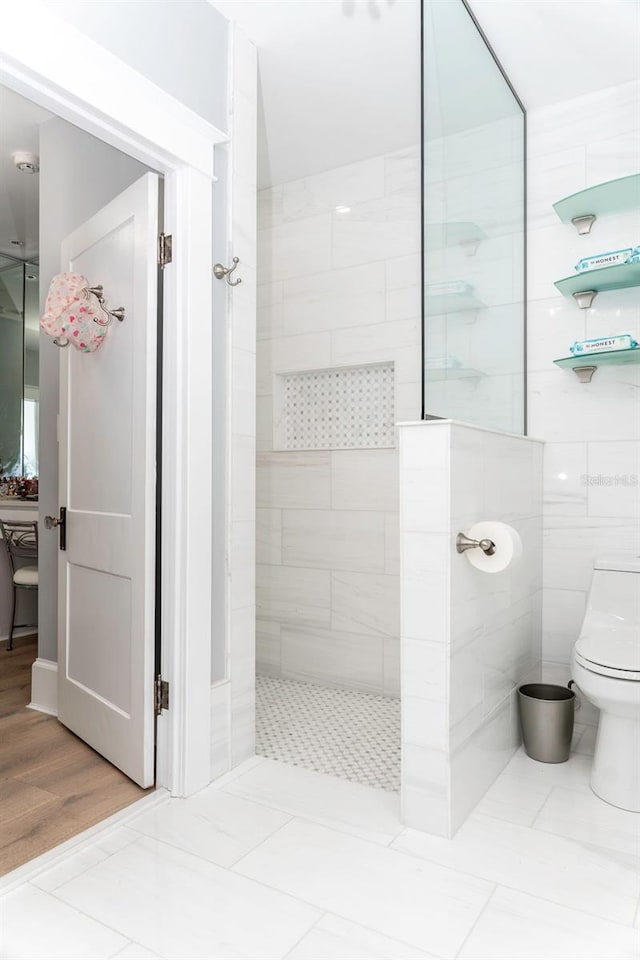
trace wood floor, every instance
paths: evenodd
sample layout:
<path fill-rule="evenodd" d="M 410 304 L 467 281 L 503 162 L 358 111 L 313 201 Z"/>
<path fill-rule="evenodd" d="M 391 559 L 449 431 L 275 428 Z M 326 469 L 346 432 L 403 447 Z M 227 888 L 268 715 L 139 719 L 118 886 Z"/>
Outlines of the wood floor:
<path fill-rule="evenodd" d="M 0 876 L 115 813 L 148 793 L 135 784 L 52 717 L 25 708 L 30 699 L 31 666 L 37 655 L 36 638 L 21 638 L 14 641 L 14 651 L 0 650 Z"/>

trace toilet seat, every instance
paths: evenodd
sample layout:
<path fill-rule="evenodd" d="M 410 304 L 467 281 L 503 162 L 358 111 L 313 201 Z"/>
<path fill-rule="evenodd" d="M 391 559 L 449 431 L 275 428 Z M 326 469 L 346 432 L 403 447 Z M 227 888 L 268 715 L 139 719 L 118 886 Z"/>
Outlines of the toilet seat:
<path fill-rule="evenodd" d="M 640 681 L 640 636 L 637 629 L 629 627 L 613 631 L 581 636 L 576 643 L 574 650 L 576 661 L 589 670 L 600 675 L 627 680 Z"/>

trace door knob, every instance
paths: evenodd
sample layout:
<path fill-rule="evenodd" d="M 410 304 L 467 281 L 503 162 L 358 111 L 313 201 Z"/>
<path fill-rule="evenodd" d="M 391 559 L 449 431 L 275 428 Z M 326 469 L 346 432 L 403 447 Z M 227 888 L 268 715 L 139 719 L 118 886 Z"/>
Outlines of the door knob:
<path fill-rule="evenodd" d="M 67 511 L 65 507 L 60 507 L 60 517 L 53 517 L 49 515 L 45 516 L 44 521 L 45 528 L 48 530 L 59 528 L 59 546 L 60 550 L 66 550 L 66 515 Z"/>

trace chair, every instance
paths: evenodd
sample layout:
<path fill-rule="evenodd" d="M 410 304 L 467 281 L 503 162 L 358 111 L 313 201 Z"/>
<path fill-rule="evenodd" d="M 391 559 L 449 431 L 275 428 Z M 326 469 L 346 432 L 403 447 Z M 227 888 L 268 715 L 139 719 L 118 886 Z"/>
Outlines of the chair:
<path fill-rule="evenodd" d="M 25 626 L 34 626 L 38 624 L 15 624 L 17 593 L 18 589 L 30 591 L 38 589 L 38 526 L 36 521 L 16 521 L 0 520 L 0 535 L 8 552 L 9 564 L 12 580 L 13 595 L 10 632 L 6 650 L 13 650 L 13 634 L 16 627 Z"/>

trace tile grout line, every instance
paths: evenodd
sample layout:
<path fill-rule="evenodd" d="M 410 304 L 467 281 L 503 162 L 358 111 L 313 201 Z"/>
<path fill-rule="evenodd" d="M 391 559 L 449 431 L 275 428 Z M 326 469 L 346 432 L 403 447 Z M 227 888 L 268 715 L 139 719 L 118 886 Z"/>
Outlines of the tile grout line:
<path fill-rule="evenodd" d="M 557 907 L 625 928 L 629 925 L 633 926 L 633 920 L 630 924 L 610 917 L 580 909 L 579 907 L 568 905 L 536 893 L 531 892 L 504 882 L 498 882 L 457 867 L 453 867 L 410 851 L 401 849 L 392 846 L 389 848 L 396 852 L 405 854 L 411 857 L 474 879 L 491 884 L 495 883 L 499 887 L 506 889 L 518 894 L 552 904 Z M 593 847 L 603 853 L 610 854 L 610 850 Z M 490 819 L 494 819 L 503 822 L 496 818 L 483 815 Z M 572 839 L 562 837 L 560 839 Z"/>
<path fill-rule="evenodd" d="M 130 827 L 125 827 L 136 835 L 127 844 L 97 861 L 88 865 L 70 878 L 63 880 L 51 889 L 46 889 L 38 885 L 36 881 L 40 877 L 44 876 L 49 872 L 64 867 L 74 856 L 78 856 L 92 849 L 95 844 L 90 844 L 82 849 L 71 853 L 67 859 L 45 871 L 28 881 L 32 886 L 36 887 L 42 892 L 53 895 L 57 889 L 66 883 L 74 881 L 82 876 L 90 870 L 99 865 L 104 863 L 117 853 L 129 846 L 137 842 L 144 834 Z"/>
<path fill-rule="evenodd" d="M 499 884 L 495 883 L 493 888 L 486 901 L 472 925 L 466 936 L 464 938 L 462 943 L 455 954 L 455 958 L 459 958 L 461 953 L 477 926 L 493 899 L 499 888 Z"/>
<path fill-rule="evenodd" d="M 536 829 L 535 824 L 554 791 L 556 789 L 554 785 L 551 785 L 540 807 L 533 817 L 530 824 L 528 824 L 528 828 L 532 829 Z"/>
<path fill-rule="evenodd" d="M 321 915 L 299 938 L 291 947 L 283 957 L 282 960 L 287 960 L 293 952 L 312 931 L 317 928 L 324 918 L 327 917 L 329 912 L 325 910 Z"/>

